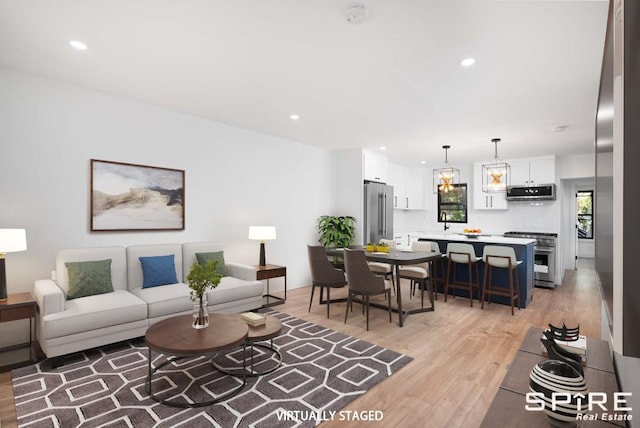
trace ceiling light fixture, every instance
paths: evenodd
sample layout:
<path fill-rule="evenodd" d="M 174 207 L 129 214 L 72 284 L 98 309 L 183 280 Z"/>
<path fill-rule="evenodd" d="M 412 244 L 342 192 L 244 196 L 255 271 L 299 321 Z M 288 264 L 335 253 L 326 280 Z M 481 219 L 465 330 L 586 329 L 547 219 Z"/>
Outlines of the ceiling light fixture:
<path fill-rule="evenodd" d="M 428 162 L 426 160 L 422 160 L 421 159 L 420 164 L 425 164 Z"/>
<path fill-rule="evenodd" d="M 84 43 L 76 40 L 72 40 L 69 42 L 71 46 L 78 50 L 87 50 L 87 45 Z"/>
<path fill-rule="evenodd" d="M 347 9 L 346 15 L 345 17 L 347 22 L 351 24 L 360 24 L 364 22 L 368 19 L 370 12 L 369 8 L 362 4 L 355 4 Z"/>
<path fill-rule="evenodd" d="M 465 58 L 459 63 L 464 67 L 469 67 L 476 63 L 474 58 Z"/>
<path fill-rule="evenodd" d="M 506 192 L 507 187 L 510 183 L 511 173 L 511 168 L 509 164 L 498 157 L 497 144 L 502 139 L 498 138 L 495 138 L 491 140 L 494 144 L 495 149 L 493 161 L 482 165 L 482 188 L 483 192 L 493 193 L 502 192 Z"/>
<path fill-rule="evenodd" d="M 568 128 L 568 125 L 559 125 L 551 128 L 551 131 L 554 132 L 561 132 Z"/>
<path fill-rule="evenodd" d="M 454 190 L 454 185 L 459 184 L 460 174 L 460 170 L 450 166 L 448 162 L 448 153 L 449 145 L 445 145 L 441 147 L 445 150 L 445 162 L 443 168 L 433 169 L 433 193 L 447 193 L 450 191 Z"/>
<path fill-rule="evenodd" d="M 379 148 L 382 152 L 383 151 L 387 150 L 387 147 L 386 146 L 382 146 Z"/>
<path fill-rule="evenodd" d="M 296 121 L 300 118 L 299 115 L 295 114 L 291 114 L 290 117 L 291 120 Z"/>

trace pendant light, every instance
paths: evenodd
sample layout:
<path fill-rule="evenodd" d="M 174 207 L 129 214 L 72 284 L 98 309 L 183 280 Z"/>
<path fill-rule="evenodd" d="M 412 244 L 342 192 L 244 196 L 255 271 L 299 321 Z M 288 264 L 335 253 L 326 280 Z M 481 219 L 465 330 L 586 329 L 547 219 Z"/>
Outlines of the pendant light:
<path fill-rule="evenodd" d="M 502 192 L 506 192 L 507 187 L 510 183 L 511 175 L 511 168 L 509 164 L 498 157 L 497 144 L 502 140 L 499 138 L 495 138 L 491 140 L 494 144 L 495 151 L 493 161 L 482 165 L 482 188 L 483 192 L 493 193 Z"/>
<path fill-rule="evenodd" d="M 448 162 L 448 153 L 449 145 L 442 146 L 445 151 L 445 162 L 443 167 L 438 169 L 433 169 L 433 193 L 447 193 L 454 190 L 454 185 L 459 184 L 460 176 L 460 170 L 456 168 L 451 167 Z"/>

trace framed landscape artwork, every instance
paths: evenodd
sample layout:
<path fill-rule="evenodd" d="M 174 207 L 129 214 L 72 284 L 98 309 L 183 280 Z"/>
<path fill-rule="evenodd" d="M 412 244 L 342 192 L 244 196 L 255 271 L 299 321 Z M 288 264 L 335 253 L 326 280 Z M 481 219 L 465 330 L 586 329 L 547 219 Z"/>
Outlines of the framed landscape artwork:
<path fill-rule="evenodd" d="M 99 160 L 91 159 L 91 231 L 185 230 L 184 204 L 185 171 L 181 170 Z"/>

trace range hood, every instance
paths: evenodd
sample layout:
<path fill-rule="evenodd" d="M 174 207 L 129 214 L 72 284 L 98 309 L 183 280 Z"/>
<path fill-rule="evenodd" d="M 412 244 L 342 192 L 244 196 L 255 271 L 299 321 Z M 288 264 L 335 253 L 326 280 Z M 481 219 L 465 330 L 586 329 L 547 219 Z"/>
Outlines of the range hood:
<path fill-rule="evenodd" d="M 506 197 L 507 201 L 529 201 L 552 200 L 556 200 L 556 184 L 542 184 L 540 185 L 530 185 L 526 186 L 522 185 L 511 185 L 507 187 L 507 192 Z"/>

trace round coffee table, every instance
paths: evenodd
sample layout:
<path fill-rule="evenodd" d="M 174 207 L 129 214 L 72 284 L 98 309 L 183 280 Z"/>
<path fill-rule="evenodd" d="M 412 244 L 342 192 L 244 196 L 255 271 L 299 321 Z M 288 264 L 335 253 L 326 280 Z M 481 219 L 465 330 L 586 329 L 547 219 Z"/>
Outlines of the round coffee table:
<path fill-rule="evenodd" d="M 247 324 L 236 314 L 209 314 L 209 327 L 202 329 L 193 329 L 192 324 L 192 314 L 172 317 L 158 322 L 150 326 L 145 335 L 145 340 L 148 346 L 148 368 L 147 391 L 154 400 L 160 403 L 176 407 L 185 408 L 207 406 L 227 399 L 235 395 L 246 386 L 246 376 L 242 376 L 242 383 L 237 387 L 215 399 L 203 402 L 192 403 L 180 402 L 168 399 L 160 399 L 152 393 L 152 375 L 166 365 L 183 358 L 213 354 L 227 348 L 232 348 L 242 345 L 244 355 L 246 341 L 249 331 Z M 162 353 L 173 357 L 156 367 L 152 368 L 152 350 L 158 353 Z"/>
<path fill-rule="evenodd" d="M 230 375 L 237 376 L 257 377 L 271 373 L 280 367 L 282 363 L 282 356 L 273 343 L 273 338 L 277 337 L 281 332 L 282 328 L 282 323 L 278 318 L 265 314 L 266 320 L 265 324 L 257 326 L 248 325 L 249 330 L 247 338 L 247 343 L 250 347 L 250 368 L 247 372 L 246 363 L 246 358 L 243 358 L 243 368 L 233 369 L 224 368 L 213 360 L 212 361 L 218 370 Z M 255 346 L 273 353 L 275 357 L 276 363 L 274 367 L 264 371 L 259 372 L 254 370 L 254 357 L 253 349 Z M 269 345 L 256 342 L 263 342 L 269 340 Z"/>

